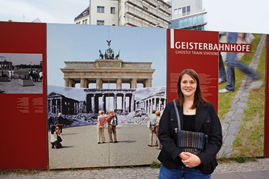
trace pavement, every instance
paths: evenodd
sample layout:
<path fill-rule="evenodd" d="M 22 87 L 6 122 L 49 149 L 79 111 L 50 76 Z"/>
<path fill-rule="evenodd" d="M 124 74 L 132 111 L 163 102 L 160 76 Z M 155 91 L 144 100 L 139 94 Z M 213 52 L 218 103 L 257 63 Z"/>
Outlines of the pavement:
<path fill-rule="evenodd" d="M 50 169 L 82 168 L 93 167 L 110 167 L 125 166 L 144 165 L 148 165 L 157 160 L 157 157 L 160 151 L 155 148 L 157 147 L 148 147 L 149 137 L 149 130 L 146 125 L 134 124 L 121 124 L 117 126 L 117 137 L 118 143 L 109 143 L 108 129 L 106 127 L 104 132 L 105 136 L 105 142 L 107 143 L 98 144 L 97 137 L 97 125 L 78 126 L 78 127 L 63 128 L 62 141 L 63 148 L 55 150 L 50 147 L 50 132 L 48 132 L 49 164 Z"/>
<path fill-rule="evenodd" d="M 31 93 L 31 94 L 35 93 L 42 94 L 43 92 L 43 82 L 39 80 L 38 82 L 33 82 L 33 86 L 21 86 L 19 83 L 19 79 L 17 78 L 11 78 L 9 82 L 0 82 L 0 91 L 4 91 L 4 93 L 20 93 L 18 94 L 25 93 Z"/>
<path fill-rule="evenodd" d="M 18 172 L 1 173 L 0 178 L 7 179 L 25 179 L 29 178 L 33 179 L 37 179 L 41 178 L 46 179 L 69 179 L 78 178 L 101 179 L 157 179 L 159 174 L 159 169 L 155 169 L 148 167 L 126 167 L 124 168 L 96 168 L 76 169 L 60 170 L 30 171 L 26 174 L 21 174 Z M 262 159 L 258 159 L 254 162 L 238 163 L 234 162 L 224 163 L 220 163 L 217 167 L 211 178 L 214 179 L 269 179 L 269 158 L 264 158 Z"/>
<path fill-rule="evenodd" d="M 122 124 L 117 127 L 117 135 L 119 143 L 108 143 L 108 133 L 106 128 L 105 133 L 106 143 L 102 144 L 97 144 L 97 129 L 96 125 L 63 128 L 63 149 L 53 149 L 49 147 L 49 170 L 30 170 L 21 175 L 20 171 L 6 172 L 1 172 L 0 178 L 6 179 L 29 178 L 68 179 L 79 178 L 102 179 L 157 179 L 159 174 L 159 169 L 150 168 L 149 165 L 154 161 L 158 162 L 157 157 L 160 151 L 152 147 L 147 146 L 149 138 L 149 132 L 146 125 L 132 124 Z M 222 162 L 218 165 L 211 178 L 214 179 L 264 179 L 269 178 L 269 158 L 263 158 L 256 161 L 242 163 L 232 162 Z"/>

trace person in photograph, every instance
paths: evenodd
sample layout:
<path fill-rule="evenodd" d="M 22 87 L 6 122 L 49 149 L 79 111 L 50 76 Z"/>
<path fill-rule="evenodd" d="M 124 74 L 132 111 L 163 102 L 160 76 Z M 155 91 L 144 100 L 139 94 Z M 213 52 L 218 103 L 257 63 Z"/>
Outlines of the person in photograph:
<path fill-rule="evenodd" d="M 159 175 L 159 179 L 170 179 L 179 178 L 190 179 L 194 178 L 205 179 L 209 179 L 214 170 L 217 165 L 216 156 L 222 145 L 222 130 L 220 121 L 213 105 L 204 99 L 201 92 L 200 81 L 197 73 L 191 69 L 184 69 L 179 76 L 177 86 L 177 91 L 178 97 L 174 100 L 168 103 L 162 115 L 159 126 L 159 132 L 158 136 L 161 144 L 163 146 L 159 155 L 158 158 L 162 164 Z M 181 130 L 197 132 L 201 132 L 208 136 L 207 140 L 205 141 L 205 145 L 202 151 L 196 155 L 188 152 L 183 152 L 183 150 L 177 146 L 177 134 L 179 126 Z M 177 116 L 176 108 L 179 110 L 178 115 Z M 180 125 L 178 125 L 178 120 L 180 121 Z"/>
<path fill-rule="evenodd" d="M 235 92 L 235 68 L 237 68 L 241 71 L 246 75 L 254 80 L 259 78 L 259 75 L 247 66 L 241 62 L 237 60 L 236 59 L 237 53 L 235 52 L 227 52 L 226 59 L 227 77 L 228 80 L 226 85 L 224 89 L 219 90 L 219 93 Z M 240 44 L 243 43 L 244 39 L 246 38 L 246 34 L 245 33 L 241 33 L 229 32 L 227 36 L 227 43 L 236 43 Z"/>
<path fill-rule="evenodd" d="M 110 143 L 113 143 L 112 134 L 113 132 L 114 142 L 115 143 L 119 142 L 117 140 L 116 128 L 118 121 L 117 121 L 118 119 L 116 113 L 115 115 L 111 109 L 110 111 L 108 111 L 107 121 L 108 125 L 108 131 Z"/>
<path fill-rule="evenodd" d="M 223 59 L 220 51 L 219 53 L 219 84 L 222 83 L 226 82 L 227 81 L 227 77 L 224 64 Z M 219 32 L 219 39 L 221 38 L 224 33 L 225 32 Z"/>
<path fill-rule="evenodd" d="M 58 113 L 57 124 L 58 128 L 59 126 L 60 132 L 62 135 L 62 127 L 63 129 L 64 120 L 61 113 Z"/>
<path fill-rule="evenodd" d="M 149 142 L 148 146 L 150 147 L 158 145 L 156 143 L 156 138 L 154 133 L 155 129 L 156 123 L 157 118 L 155 112 L 157 111 L 153 110 L 152 109 L 152 113 L 149 117 L 149 133 L 150 131 L 149 136 Z"/>
<path fill-rule="evenodd" d="M 33 74 L 32 70 L 33 69 L 29 70 L 28 77 L 28 79 L 32 79 L 32 74 Z"/>
<path fill-rule="evenodd" d="M 60 132 L 59 127 L 53 126 L 52 125 L 51 132 L 51 138 L 50 142 L 52 146 L 53 149 L 57 149 L 62 147 L 62 143 L 61 145 L 62 139 L 60 135 Z"/>
<path fill-rule="evenodd" d="M 43 78 L 43 74 L 42 69 L 39 73 L 39 78 L 41 82 Z"/>
<path fill-rule="evenodd" d="M 106 117 L 104 115 L 104 111 L 99 111 L 98 121 L 97 122 L 98 138 L 98 144 L 105 143 L 104 128 L 105 130 Z"/>
<path fill-rule="evenodd" d="M 156 149 L 161 149 L 161 145 L 158 137 L 159 125 L 160 118 L 161 112 L 160 111 L 156 111 L 156 118 L 157 116 L 156 120 L 155 131 L 154 132 L 156 136 L 157 144 L 157 145 Z"/>

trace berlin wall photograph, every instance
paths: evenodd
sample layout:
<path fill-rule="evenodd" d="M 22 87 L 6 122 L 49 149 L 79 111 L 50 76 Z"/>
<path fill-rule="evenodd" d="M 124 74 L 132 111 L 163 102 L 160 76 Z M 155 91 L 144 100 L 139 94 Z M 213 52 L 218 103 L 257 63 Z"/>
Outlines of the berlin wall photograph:
<path fill-rule="evenodd" d="M 166 29 L 137 28 L 106 26 L 98 26 L 64 25 L 47 24 L 47 73 L 48 78 L 47 97 L 48 127 L 49 168 L 72 168 L 110 166 L 124 166 L 149 164 L 156 160 L 159 152 L 155 133 L 153 133 L 152 145 L 149 147 L 151 134 L 147 124 L 152 111 L 157 111 L 161 114 L 165 107 L 166 101 Z M 109 126 L 106 122 L 103 131 L 105 140 L 99 139 L 98 123 L 97 119 L 100 111 L 104 111 L 104 116 L 109 116 L 111 111 L 117 115 L 118 121 L 116 128 L 116 135 L 112 135 L 112 144 L 108 130 Z M 55 151 L 50 143 L 50 128 L 57 123 L 59 113 L 63 115 L 62 144 L 63 148 Z"/>
<path fill-rule="evenodd" d="M 42 93 L 43 80 L 42 54 L 28 54 L 8 53 L 0 53 L 0 93 Z"/>

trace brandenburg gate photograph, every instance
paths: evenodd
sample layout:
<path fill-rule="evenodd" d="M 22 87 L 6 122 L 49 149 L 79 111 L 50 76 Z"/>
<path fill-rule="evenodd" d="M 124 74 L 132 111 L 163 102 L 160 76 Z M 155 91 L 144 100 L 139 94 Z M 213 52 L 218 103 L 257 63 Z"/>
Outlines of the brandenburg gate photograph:
<path fill-rule="evenodd" d="M 141 165 L 148 164 L 155 160 L 156 156 L 159 151 L 154 147 L 148 147 L 149 131 L 147 125 L 149 116 L 154 109 L 162 114 L 166 104 L 166 42 L 165 29 L 136 28 L 111 26 L 76 26 L 47 24 L 47 97 L 48 128 L 57 123 L 58 114 L 61 113 L 65 121 L 63 129 L 63 135 L 64 139 L 63 144 L 66 148 L 63 148 L 61 154 L 49 147 L 49 166 L 54 169 L 65 167 L 91 167 L 137 165 Z M 117 134 L 117 143 L 109 143 L 108 127 L 104 127 L 105 142 L 100 145 L 97 140 L 98 135 L 97 130 L 97 117 L 102 110 L 107 116 L 109 110 L 118 116 L 118 124 L 116 128 Z M 74 161 L 72 163 L 68 162 L 70 160 Z"/>

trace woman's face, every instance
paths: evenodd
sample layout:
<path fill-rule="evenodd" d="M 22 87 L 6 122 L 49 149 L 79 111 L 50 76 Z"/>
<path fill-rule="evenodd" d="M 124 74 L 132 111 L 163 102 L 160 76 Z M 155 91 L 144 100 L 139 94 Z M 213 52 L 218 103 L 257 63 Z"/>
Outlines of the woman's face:
<path fill-rule="evenodd" d="M 193 95 L 193 98 L 197 87 L 197 83 L 196 80 L 193 79 L 190 75 L 186 74 L 185 73 L 182 77 L 181 82 L 181 90 L 185 98 L 186 97 L 192 97 Z"/>

